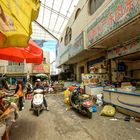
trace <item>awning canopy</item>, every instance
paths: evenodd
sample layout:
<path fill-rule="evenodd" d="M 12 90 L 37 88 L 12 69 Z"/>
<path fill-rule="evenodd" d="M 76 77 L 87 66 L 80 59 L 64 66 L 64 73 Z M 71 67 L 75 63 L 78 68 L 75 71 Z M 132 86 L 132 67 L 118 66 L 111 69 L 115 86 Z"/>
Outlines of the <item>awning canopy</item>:
<path fill-rule="evenodd" d="M 0 59 L 11 61 L 18 62 L 22 62 L 26 61 L 26 63 L 34 63 L 41 64 L 43 60 L 43 50 L 39 47 L 38 46 L 38 45 L 31 40 L 30 40 L 27 48 L 26 48 L 10 47 L 10 46 L 7 48 L 0 48 Z"/>

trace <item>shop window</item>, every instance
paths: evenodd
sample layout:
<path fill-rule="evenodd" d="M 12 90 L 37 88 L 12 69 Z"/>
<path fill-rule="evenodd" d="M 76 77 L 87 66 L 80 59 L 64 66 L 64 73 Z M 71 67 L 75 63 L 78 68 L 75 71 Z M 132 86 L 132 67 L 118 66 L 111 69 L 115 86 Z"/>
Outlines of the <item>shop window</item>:
<path fill-rule="evenodd" d="M 89 13 L 91 16 L 94 12 L 95 13 L 96 10 L 102 5 L 105 0 L 89 0 Z"/>
<path fill-rule="evenodd" d="M 65 45 L 66 45 L 71 41 L 72 35 L 72 29 L 69 27 L 67 27 L 65 37 Z"/>
<path fill-rule="evenodd" d="M 82 11 L 80 10 L 82 9 L 78 8 L 75 15 L 75 21 L 76 19 L 80 13 Z"/>

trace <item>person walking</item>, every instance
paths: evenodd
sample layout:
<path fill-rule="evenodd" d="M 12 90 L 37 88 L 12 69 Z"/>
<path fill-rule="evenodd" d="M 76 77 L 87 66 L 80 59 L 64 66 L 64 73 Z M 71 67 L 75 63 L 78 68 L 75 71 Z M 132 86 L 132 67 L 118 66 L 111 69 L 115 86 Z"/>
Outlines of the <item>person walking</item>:
<path fill-rule="evenodd" d="M 24 96 L 23 87 L 23 82 L 21 81 L 17 81 L 17 84 L 15 92 L 16 95 L 19 96 L 19 106 L 18 104 L 19 108 L 19 111 L 21 111 L 24 106 L 23 103 Z"/>

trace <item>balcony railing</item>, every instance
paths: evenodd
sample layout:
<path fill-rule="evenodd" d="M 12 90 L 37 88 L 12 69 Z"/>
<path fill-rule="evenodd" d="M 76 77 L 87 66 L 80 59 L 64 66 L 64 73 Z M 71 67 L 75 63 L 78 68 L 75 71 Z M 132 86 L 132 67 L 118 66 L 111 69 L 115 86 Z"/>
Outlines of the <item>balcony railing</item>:
<path fill-rule="evenodd" d="M 21 66 L 17 65 L 11 65 L 13 66 L 8 66 L 7 69 L 7 73 L 24 73 L 24 65 L 19 65 Z"/>
<path fill-rule="evenodd" d="M 5 67 L 4 66 L 0 66 L 0 73 L 5 73 Z"/>

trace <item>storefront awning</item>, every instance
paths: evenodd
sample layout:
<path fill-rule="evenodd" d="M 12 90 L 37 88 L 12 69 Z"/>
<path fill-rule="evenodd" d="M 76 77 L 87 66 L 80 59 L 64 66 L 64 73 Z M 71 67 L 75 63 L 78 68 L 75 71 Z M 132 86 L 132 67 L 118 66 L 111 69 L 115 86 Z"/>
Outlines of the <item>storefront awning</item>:
<path fill-rule="evenodd" d="M 23 62 L 25 61 L 27 63 L 34 63 L 41 64 L 43 60 L 43 50 L 35 43 L 31 40 L 30 40 L 27 48 L 10 47 L 6 48 L 0 48 L 0 59 L 5 60 L 17 62 Z"/>

